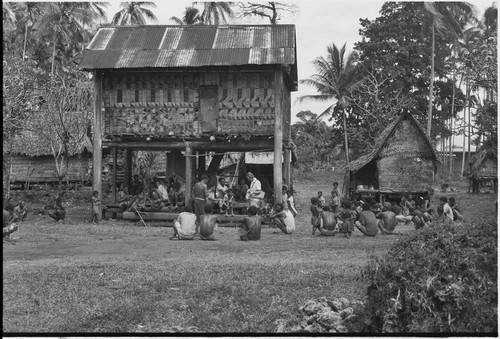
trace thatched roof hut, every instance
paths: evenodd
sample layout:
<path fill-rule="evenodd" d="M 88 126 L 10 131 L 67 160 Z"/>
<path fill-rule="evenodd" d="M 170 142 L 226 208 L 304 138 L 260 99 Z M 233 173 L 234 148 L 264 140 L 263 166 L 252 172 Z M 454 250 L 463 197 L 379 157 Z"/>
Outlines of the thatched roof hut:
<path fill-rule="evenodd" d="M 346 170 L 346 175 L 344 185 L 344 194 L 352 196 L 354 192 L 369 191 L 380 193 L 382 201 L 382 194 L 389 193 L 402 193 L 406 192 L 419 193 L 426 192 L 431 185 L 435 173 L 437 169 L 438 159 L 433 146 L 423 129 L 410 113 L 404 112 L 387 127 L 381 134 L 371 152 L 350 163 Z"/>
<path fill-rule="evenodd" d="M 496 178 L 498 174 L 497 169 L 498 165 L 497 160 L 497 149 L 493 148 L 488 149 L 483 149 L 474 155 L 469 162 L 469 168 L 470 168 L 468 177 L 477 179 L 482 178 Z"/>

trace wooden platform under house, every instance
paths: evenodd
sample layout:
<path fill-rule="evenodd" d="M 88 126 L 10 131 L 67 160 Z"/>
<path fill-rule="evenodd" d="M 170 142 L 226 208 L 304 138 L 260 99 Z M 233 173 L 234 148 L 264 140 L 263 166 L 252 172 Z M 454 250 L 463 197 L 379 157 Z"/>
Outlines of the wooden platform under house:
<path fill-rule="evenodd" d="M 288 185 L 291 180 L 291 157 L 290 142 L 291 106 L 290 92 L 297 90 L 297 67 L 295 25 L 143 26 L 110 26 L 100 27 L 84 53 L 80 68 L 93 74 L 96 94 L 94 118 L 93 171 L 93 188 L 101 193 L 102 179 L 102 148 L 107 147 L 125 152 L 125 183 L 129 185 L 132 175 L 132 152 L 143 150 L 167 152 L 167 165 L 186 179 L 186 203 L 191 199 L 191 189 L 195 182 L 195 173 L 215 173 L 225 152 L 274 151 L 273 188 L 275 199 L 281 200 L 283 178 Z M 207 152 L 216 152 L 210 164 L 206 166 Z"/>
<path fill-rule="evenodd" d="M 344 181 L 344 194 L 351 199 L 364 200 L 374 199 L 380 202 L 400 200 L 402 194 L 408 193 L 423 199 L 428 197 L 438 165 L 438 158 L 432 144 L 421 126 L 409 112 L 404 112 L 395 119 L 381 134 L 371 152 L 350 163 L 346 170 Z"/>

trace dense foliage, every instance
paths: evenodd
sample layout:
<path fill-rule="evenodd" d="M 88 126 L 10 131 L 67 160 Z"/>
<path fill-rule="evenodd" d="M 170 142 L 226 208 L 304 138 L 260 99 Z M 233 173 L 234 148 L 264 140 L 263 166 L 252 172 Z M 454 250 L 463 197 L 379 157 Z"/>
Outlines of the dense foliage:
<path fill-rule="evenodd" d="M 383 258 L 374 258 L 364 273 L 370 282 L 366 309 L 372 331 L 389 333 L 394 332 L 406 333 L 431 332 L 486 332 L 490 333 L 498 331 L 497 310 L 498 295 L 497 290 L 497 223 L 484 221 L 477 224 L 449 225 L 441 224 L 433 228 L 423 229 L 415 234 L 401 239 Z"/>

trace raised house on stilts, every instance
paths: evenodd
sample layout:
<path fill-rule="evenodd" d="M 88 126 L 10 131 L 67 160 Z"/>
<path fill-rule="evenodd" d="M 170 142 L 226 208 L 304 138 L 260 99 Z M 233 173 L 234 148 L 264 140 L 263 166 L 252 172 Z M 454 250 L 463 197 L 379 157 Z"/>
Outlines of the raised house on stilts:
<path fill-rule="evenodd" d="M 102 182 L 102 147 L 110 147 L 116 155 L 116 149 L 125 150 L 125 183 L 131 180 L 131 154 L 138 150 L 161 151 L 167 152 L 167 168 L 183 169 L 186 185 L 186 201 L 189 200 L 196 173 L 215 172 L 224 152 L 274 151 L 273 184 L 274 197 L 280 202 L 283 179 L 290 185 L 291 160 L 290 139 L 291 106 L 290 91 L 297 91 L 297 67 L 295 25 L 289 25 L 199 25 L 195 26 L 101 26 L 84 53 L 79 68 L 93 73 L 96 95 L 94 119 L 93 164 L 93 185 L 100 193 Z M 211 163 L 206 167 L 207 152 L 215 152 Z"/>

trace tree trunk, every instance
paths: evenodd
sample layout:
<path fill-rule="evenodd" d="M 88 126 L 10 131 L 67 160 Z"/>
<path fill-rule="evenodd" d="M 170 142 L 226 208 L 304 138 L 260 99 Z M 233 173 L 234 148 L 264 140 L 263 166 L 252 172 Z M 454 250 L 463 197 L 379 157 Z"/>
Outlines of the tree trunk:
<path fill-rule="evenodd" d="M 53 47 L 52 60 L 51 69 L 51 73 L 54 74 L 55 66 L 56 47 L 56 36 L 54 36 Z"/>
<path fill-rule="evenodd" d="M 465 126 L 464 124 L 463 135 L 463 142 L 462 146 L 463 146 L 462 154 L 462 158 L 461 175 L 463 176 L 465 169 L 465 149 L 466 131 Z M 465 125 L 467 109 L 469 105 L 469 100 L 470 92 L 469 83 L 467 79 L 466 82 L 466 100 L 464 110 L 464 123 Z"/>
<path fill-rule="evenodd" d="M 26 22 L 25 29 L 24 41 L 23 48 L 23 60 L 25 60 L 26 51 L 27 41 L 28 26 L 28 22 Z"/>
<path fill-rule="evenodd" d="M 349 165 L 349 156 L 348 137 L 347 133 L 346 116 L 346 112 L 344 107 L 343 110 L 343 119 L 344 135 L 345 143 L 346 161 L 346 165 Z"/>
<path fill-rule="evenodd" d="M 452 174 L 453 168 L 453 146 L 454 130 L 453 132 L 454 125 L 454 121 L 453 123 L 455 112 L 455 97 L 456 93 L 455 82 L 455 75 L 454 73 L 453 80 L 452 103 L 451 107 L 451 111 L 450 126 L 451 132 L 449 144 L 449 168 L 450 174 Z"/>
<path fill-rule="evenodd" d="M 431 134 L 432 112 L 433 95 L 434 75 L 434 65 L 435 43 L 435 30 L 433 25 L 432 28 L 432 37 L 431 58 L 431 70 L 430 79 L 429 96 L 428 113 L 427 130 L 427 134 L 430 139 Z"/>

